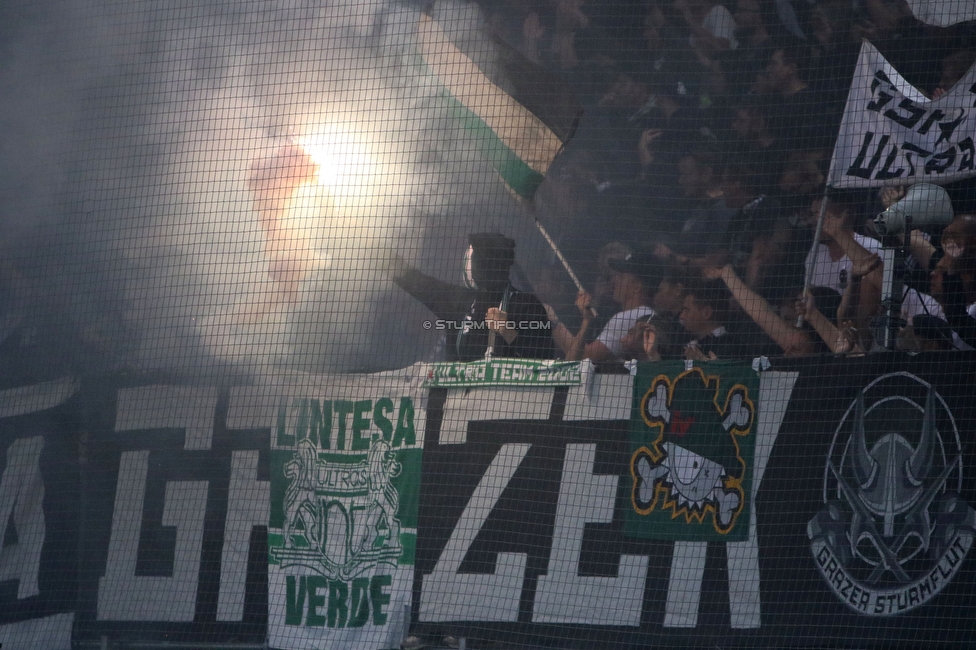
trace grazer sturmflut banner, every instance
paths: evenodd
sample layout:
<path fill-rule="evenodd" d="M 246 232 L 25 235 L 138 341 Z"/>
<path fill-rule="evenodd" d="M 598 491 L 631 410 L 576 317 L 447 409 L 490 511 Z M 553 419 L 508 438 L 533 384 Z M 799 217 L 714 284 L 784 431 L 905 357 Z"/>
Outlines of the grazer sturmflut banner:
<path fill-rule="evenodd" d="M 857 630 L 852 636 L 866 643 L 971 645 L 975 622 L 959 615 L 972 604 L 976 588 L 972 552 L 976 498 L 976 466 L 972 360 L 953 356 L 884 357 L 803 366 L 782 429 L 797 432 L 791 438 L 781 436 L 771 458 L 768 477 L 780 492 L 759 496 L 760 524 L 769 536 L 766 552 L 769 566 L 794 566 L 793 573 L 771 573 L 769 608 L 772 619 L 794 617 L 796 631 L 824 638 L 840 637 L 845 625 Z M 802 615 L 804 605 L 820 612 L 819 631 L 814 617 Z M 791 606 L 785 600 L 797 589 L 805 594 Z M 778 533 L 789 543 L 772 544 Z"/>
<path fill-rule="evenodd" d="M 972 359 L 966 356 L 878 357 L 781 362 L 749 384 L 748 369 L 709 363 L 641 366 L 636 376 L 596 375 L 588 386 L 514 391 L 501 388 L 432 391 L 429 404 L 418 547 L 414 633 L 435 637 L 449 631 L 476 639 L 559 647 L 614 643 L 620 646 L 777 647 L 796 644 L 877 646 L 954 647 L 970 644 L 976 627 L 973 545 L 976 498 Z M 658 522 L 640 518 L 643 512 L 663 514 Z M 692 442 L 694 433 L 714 436 Z M 740 480 L 744 497 L 735 503 Z"/>
<path fill-rule="evenodd" d="M 736 364 L 648 364 L 632 375 L 590 374 L 577 386 L 423 388 L 427 367 L 359 377 L 284 375 L 241 386 L 196 385 L 158 378 L 67 379 L 0 392 L 0 641 L 6 647 L 51 648 L 101 644 L 267 644 L 273 647 L 397 647 L 406 632 L 439 642 L 447 634 L 468 636 L 473 647 L 490 643 L 547 647 L 965 647 L 976 637 L 976 480 L 975 353 L 784 361 L 761 373 Z"/>
<path fill-rule="evenodd" d="M 394 372 L 392 376 L 374 375 L 331 380 L 302 387 L 302 392 L 291 391 L 279 405 L 271 440 L 271 502 L 269 532 L 269 644 L 275 648 L 355 648 L 363 650 L 398 647 L 405 634 L 404 608 L 411 600 L 425 411 L 419 383 Z"/>

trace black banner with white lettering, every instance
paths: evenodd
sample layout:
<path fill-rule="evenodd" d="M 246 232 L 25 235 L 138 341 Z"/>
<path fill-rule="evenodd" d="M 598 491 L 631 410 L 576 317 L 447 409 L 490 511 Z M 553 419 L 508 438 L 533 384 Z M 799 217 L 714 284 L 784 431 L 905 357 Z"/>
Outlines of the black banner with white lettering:
<path fill-rule="evenodd" d="M 81 551 L 86 560 L 83 566 L 75 634 L 77 639 L 180 643 L 264 643 L 267 625 L 267 523 L 269 428 L 257 426 L 230 429 L 227 414 L 240 400 L 235 389 L 153 384 L 132 386 L 106 385 L 96 398 L 102 400 L 94 409 L 89 463 L 86 468 L 85 525 Z"/>
<path fill-rule="evenodd" d="M 491 642 L 547 647 L 774 647 L 792 644 L 935 647 L 965 646 L 976 631 L 976 569 L 972 556 L 976 529 L 974 353 L 785 361 L 749 379 L 750 368 L 719 364 L 643 366 L 638 376 L 597 374 L 579 386 L 437 389 L 416 402 L 424 438 L 410 633 L 434 643 L 446 636 L 466 636 L 474 648 Z M 101 381 L 87 386 L 68 379 L 0 392 L 0 514 L 5 522 L 0 550 L 0 642 L 6 647 L 68 648 L 110 642 L 262 645 L 268 638 L 269 433 L 278 419 L 281 393 L 258 386 L 221 388 L 162 382 Z"/>
<path fill-rule="evenodd" d="M 746 541 L 666 540 L 671 531 L 628 536 L 625 517 L 642 485 L 653 486 L 676 521 L 697 522 L 695 512 L 707 515 L 703 478 L 709 456 L 672 452 L 671 478 L 661 479 L 653 464 L 642 471 L 627 469 L 635 457 L 627 438 L 631 404 L 613 398 L 632 384 L 629 377 L 601 376 L 589 387 L 535 391 L 530 395 L 495 389 L 433 392 L 429 404 L 412 631 L 431 642 L 444 635 L 465 636 L 473 642 L 527 643 L 550 647 L 586 647 L 593 642 L 618 646 L 775 647 L 794 644 L 950 646 L 968 643 L 976 629 L 973 541 L 976 531 L 974 449 L 973 359 L 969 354 L 912 358 L 886 355 L 861 359 L 824 359 L 780 364 L 760 376 L 752 482 L 755 518 Z M 509 404 L 507 417 L 475 403 Z M 721 378 L 722 371 L 703 363 L 704 375 Z M 686 427 L 687 411 L 677 418 Z"/>
<path fill-rule="evenodd" d="M 847 643 L 963 646 L 970 643 L 976 624 L 973 608 L 976 585 L 971 547 L 976 527 L 976 463 L 973 358 L 950 354 L 900 359 L 889 357 L 797 364 L 799 375 L 758 499 L 764 627 L 792 636 Z"/>
<path fill-rule="evenodd" d="M 77 408 L 77 384 L 71 378 L 0 390 L 0 643 L 7 647 L 69 648 L 78 586 L 79 476 L 79 435 L 81 431 Z"/>

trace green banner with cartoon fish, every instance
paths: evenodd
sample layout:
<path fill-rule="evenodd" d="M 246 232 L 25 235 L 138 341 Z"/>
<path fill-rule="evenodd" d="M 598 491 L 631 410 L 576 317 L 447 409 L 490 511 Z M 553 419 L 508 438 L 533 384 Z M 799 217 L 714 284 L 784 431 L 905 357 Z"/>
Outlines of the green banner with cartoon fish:
<path fill-rule="evenodd" d="M 650 539 L 700 541 L 741 541 L 747 539 L 750 517 L 750 502 L 756 432 L 759 381 L 757 373 L 747 364 L 703 361 L 689 368 L 684 362 L 639 363 L 635 377 L 630 432 L 632 451 L 629 463 L 629 502 L 626 507 L 625 530 L 627 536 Z"/>

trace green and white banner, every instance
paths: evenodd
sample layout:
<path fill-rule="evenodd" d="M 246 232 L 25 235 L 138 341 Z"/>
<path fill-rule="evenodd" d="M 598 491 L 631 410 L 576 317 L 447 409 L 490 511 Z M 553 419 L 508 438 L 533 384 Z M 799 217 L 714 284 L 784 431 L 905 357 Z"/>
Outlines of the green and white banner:
<path fill-rule="evenodd" d="M 634 398 L 630 431 L 632 444 L 630 506 L 626 511 L 625 528 L 627 534 L 639 538 L 696 541 L 740 541 L 746 539 L 749 526 L 749 498 L 754 470 L 755 428 L 759 387 L 758 374 L 743 364 L 713 362 L 689 368 L 679 361 L 639 365 L 634 384 Z"/>
<path fill-rule="evenodd" d="M 484 386 L 565 386 L 581 384 L 593 365 L 588 362 L 517 359 L 513 358 L 497 358 L 471 362 L 447 362 L 431 364 L 426 377 L 425 386 L 432 387 L 462 388 Z"/>
<path fill-rule="evenodd" d="M 425 411 L 414 381 L 373 375 L 341 380 L 281 397 L 271 440 L 271 501 L 269 531 L 269 646 L 282 649 L 353 648 L 364 650 L 397 647 L 404 636 L 404 610 L 411 600 Z"/>
<path fill-rule="evenodd" d="M 423 63 L 441 83 L 440 97 L 448 104 L 451 113 L 478 142 L 482 153 L 513 193 L 523 199 L 530 199 L 541 184 L 553 160 L 572 135 L 581 111 L 572 93 L 559 79 L 513 51 L 504 51 L 503 64 L 506 75 L 506 89 L 500 86 L 453 42 L 449 21 L 446 26 L 424 13 L 419 22 L 417 32 L 418 52 Z"/>

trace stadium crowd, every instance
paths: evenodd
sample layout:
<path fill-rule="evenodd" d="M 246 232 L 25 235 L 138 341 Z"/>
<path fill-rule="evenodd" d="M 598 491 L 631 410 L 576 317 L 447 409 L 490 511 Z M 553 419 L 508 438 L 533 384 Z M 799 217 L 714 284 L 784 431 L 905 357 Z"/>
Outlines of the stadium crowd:
<path fill-rule="evenodd" d="M 873 217 L 905 196 L 906 188 L 824 191 L 828 166 L 862 39 L 868 39 L 905 78 L 928 97 L 937 99 L 963 77 L 976 59 L 973 23 L 938 29 L 916 20 L 904 0 L 815 0 L 808 2 L 760 0 L 649 0 L 627 4 L 560 0 L 485 2 L 493 34 L 574 86 L 585 109 L 577 133 L 555 164 L 535 200 L 542 219 L 562 235 L 560 245 L 578 261 L 587 291 L 576 292 L 555 263 L 534 286 L 554 325 L 553 336 L 564 357 L 607 360 L 674 358 L 715 359 L 768 355 L 859 354 L 882 348 L 884 337 L 882 238 L 874 229 Z M 913 230 L 908 242 L 889 240 L 884 245 L 908 250 L 897 347 L 908 350 L 973 349 L 976 337 L 976 185 L 966 180 L 947 187 L 956 216 L 948 226 L 929 235 Z M 821 211 L 823 225 L 817 249 L 811 247 Z"/>

